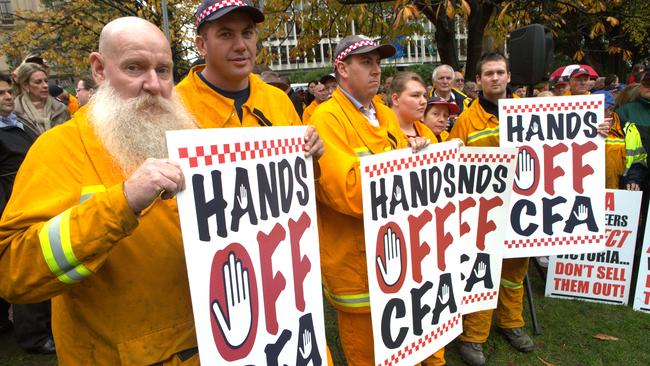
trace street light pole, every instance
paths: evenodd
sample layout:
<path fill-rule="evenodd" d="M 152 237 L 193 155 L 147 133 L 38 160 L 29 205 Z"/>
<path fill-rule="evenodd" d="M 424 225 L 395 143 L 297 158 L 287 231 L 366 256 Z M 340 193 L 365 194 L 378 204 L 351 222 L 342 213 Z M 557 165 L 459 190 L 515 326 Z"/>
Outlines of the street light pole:
<path fill-rule="evenodd" d="M 171 44 L 170 34 L 169 29 L 169 25 L 167 7 L 167 2 L 166 0 L 162 0 L 161 3 L 162 9 L 163 23 L 163 27 L 164 33 L 169 43 Z"/>

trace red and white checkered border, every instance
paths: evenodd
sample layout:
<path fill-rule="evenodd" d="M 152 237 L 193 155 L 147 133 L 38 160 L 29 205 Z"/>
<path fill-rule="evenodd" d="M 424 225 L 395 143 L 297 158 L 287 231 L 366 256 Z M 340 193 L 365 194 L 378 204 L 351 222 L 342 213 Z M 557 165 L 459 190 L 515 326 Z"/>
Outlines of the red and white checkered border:
<path fill-rule="evenodd" d="M 205 166 L 209 166 L 219 164 L 230 163 L 252 159 L 283 155 L 295 153 L 303 151 L 303 142 L 301 138 L 294 137 L 270 140 L 266 140 L 218 145 L 187 147 L 182 147 L 178 149 L 179 158 L 188 160 L 190 168 L 195 168 L 200 165 Z"/>
<path fill-rule="evenodd" d="M 217 3 L 211 5 L 205 9 L 198 15 L 195 24 L 196 28 L 206 18 L 218 10 L 230 6 L 250 6 L 243 1 L 239 0 L 224 0 Z"/>
<path fill-rule="evenodd" d="M 463 296 L 462 300 L 462 304 L 465 305 L 471 303 L 486 301 L 494 299 L 497 295 L 497 291 L 487 291 L 489 292 L 485 292 L 467 295 L 468 296 Z"/>
<path fill-rule="evenodd" d="M 414 352 L 426 346 L 434 340 L 448 332 L 452 328 L 459 324 L 459 322 L 462 314 L 458 313 L 450 319 L 416 341 L 411 342 L 411 344 L 404 346 L 403 349 L 399 350 L 394 354 L 376 366 L 390 366 L 398 363 Z"/>
<path fill-rule="evenodd" d="M 430 165 L 434 163 L 455 159 L 456 157 L 456 150 L 445 150 L 441 151 L 423 154 L 418 154 L 412 155 L 406 158 L 402 158 L 365 167 L 365 171 L 371 178 L 377 176 L 384 174 L 396 172 L 401 170 L 413 168 L 424 165 Z"/>
<path fill-rule="evenodd" d="M 467 153 L 460 153 L 459 161 L 462 163 L 508 163 L 517 158 L 515 154 L 489 154 L 481 153 L 483 154 Z"/>
<path fill-rule="evenodd" d="M 375 46 L 378 44 L 371 40 L 362 40 L 364 41 L 360 41 L 356 42 L 349 46 L 338 55 L 336 57 L 334 61 L 335 62 L 339 61 L 343 59 L 351 52 L 361 47 L 368 46 Z"/>
<path fill-rule="evenodd" d="M 557 102 L 545 104 L 534 104 L 512 105 L 506 106 L 504 110 L 506 114 L 516 114 L 538 112 L 568 111 L 572 110 L 597 109 L 602 103 L 602 101 L 583 101 L 581 102 Z"/>
<path fill-rule="evenodd" d="M 580 235 L 576 236 L 572 236 L 560 238 L 539 238 L 529 239 L 505 240 L 504 243 L 508 248 L 517 248 L 515 249 L 523 248 L 546 247 L 573 245 L 596 244 L 605 238 L 605 235 L 585 235 L 583 236 Z"/>

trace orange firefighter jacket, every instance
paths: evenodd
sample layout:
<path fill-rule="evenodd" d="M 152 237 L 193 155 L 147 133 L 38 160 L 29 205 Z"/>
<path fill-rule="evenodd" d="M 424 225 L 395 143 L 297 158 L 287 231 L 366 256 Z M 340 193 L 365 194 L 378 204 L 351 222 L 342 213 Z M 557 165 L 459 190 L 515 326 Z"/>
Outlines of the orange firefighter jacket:
<path fill-rule="evenodd" d="M 315 100 L 313 100 L 310 104 L 309 106 L 308 106 L 303 110 L 302 121 L 304 125 L 310 124 L 310 119 L 319 103 Z"/>
<path fill-rule="evenodd" d="M 205 65 L 197 65 L 191 69 L 188 75 L 176 86 L 176 90 L 186 106 L 201 128 L 244 127 L 303 125 L 291 101 L 283 91 L 275 87 L 265 83 L 255 74 L 249 75 L 250 96 L 243 106 L 242 120 L 240 120 L 234 105 L 234 101 L 221 95 L 204 82 L 198 75 L 205 67 Z"/>
<path fill-rule="evenodd" d="M 318 214 L 321 255 L 321 264 L 324 280 L 325 293 L 337 309 L 350 312 L 369 313 L 368 278 L 366 265 L 363 223 L 363 213 L 359 157 L 405 147 L 409 144 L 392 110 L 382 104 L 374 103 L 380 126 L 373 127 L 364 116 L 340 90 L 336 88 L 331 99 L 320 104 L 312 116 L 313 121 L 325 146 L 325 152 L 319 161 L 321 170 L 321 175 L 317 182 Z"/>
<path fill-rule="evenodd" d="M 72 120 L 41 135 L 29 152 L 16 178 L 13 194 L 0 224 L 0 296 L 12 303 L 30 303 L 52 298 L 52 326 L 60 365 L 148 365 L 168 359 L 177 353 L 197 346 L 176 201 L 156 201 L 138 217 L 128 205 L 123 189 L 124 178 L 96 136 L 82 109 Z"/>
<path fill-rule="evenodd" d="M 75 95 L 70 95 L 69 98 L 68 106 L 68 110 L 71 117 L 79 108 L 79 104 L 78 100 Z"/>

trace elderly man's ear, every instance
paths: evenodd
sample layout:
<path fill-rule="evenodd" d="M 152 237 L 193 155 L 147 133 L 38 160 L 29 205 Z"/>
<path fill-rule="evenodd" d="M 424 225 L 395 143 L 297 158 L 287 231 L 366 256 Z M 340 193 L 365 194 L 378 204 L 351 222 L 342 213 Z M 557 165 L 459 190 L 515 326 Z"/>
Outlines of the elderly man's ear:
<path fill-rule="evenodd" d="M 105 72 L 103 56 L 98 52 L 92 52 L 89 57 L 89 61 L 93 78 L 97 81 L 98 84 L 104 81 L 105 77 L 104 72 Z"/>

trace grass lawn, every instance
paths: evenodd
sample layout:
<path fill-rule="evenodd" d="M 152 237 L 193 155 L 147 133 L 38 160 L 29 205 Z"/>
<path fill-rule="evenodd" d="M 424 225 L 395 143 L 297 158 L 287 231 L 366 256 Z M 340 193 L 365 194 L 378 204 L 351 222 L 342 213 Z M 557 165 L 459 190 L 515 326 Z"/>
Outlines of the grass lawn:
<path fill-rule="evenodd" d="M 630 307 L 609 305 L 579 301 L 545 298 L 543 282 L 532 268 L 530 272 L 537 309 L 537 313 L 543 334 L 533 337 L 537 347 L 535 351 L 527 354 L 517 353 L 495 330 L 484 347 L 489 365 L 501 366 L 556 365 L 584 366 L 589 365 L 650 365 L 650 349 L 645 341 L 650 339 L 650 314 L 635 312 Z M 17 348 L 11 334 L 0 335 L 0 366 L 52 366 L 57 364 L 54 356 L 42 356 L 28 355 Z M 345 365 L 336 332 L 335 312 L 326 304 L 326 324 L 328 340 L 336 366 Z M 463 365 L 453 343 L 447 347 L 446 358 L 449 365 Z M 604 341 L 593 338 L 597 334 L 605 334 L 617 337 L 619 341 Z M 528 323 L 530 316 L 526 303 L 525 314 Z M 532 327 L 529 323 L 525 328 L 532 336 Z"/>
<path fill-rule="evenodd" d="M 580 301 L 548 298 L 544 297 L 544 283 L 532 266 L 529 271 L 531 278 L 538 319 L 543 334 L 533 337 L 537 349 L 530 353 L 520 353 L 512 348 L 502 336 L 493 327 L 492 334 L 484 347 L 488 365 L 500 366 L 551 365 L 568 365 L 572 366 L 601 365 L 650 365 L 650 349 L 646 342 L 650 337 L 650 314 L 633 311 L 631 307 L 610 305 Z M 328 342 L 336 365 L 345 365 L 336 334 L 335 311 L 326 304 L 326 323 Z M 454 342 L 446 347 L 446 358 L 448 365 L 464 365 L 458 354 Z M 528 305 L 526 301 L 524 314 L 527 323 L 526 330 L 532 336 L 532 327 Z M 617 337 L 619 341 L 604 341 L 592 337 L 597 334 L 605 334 Z"/>

